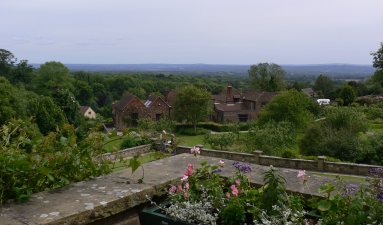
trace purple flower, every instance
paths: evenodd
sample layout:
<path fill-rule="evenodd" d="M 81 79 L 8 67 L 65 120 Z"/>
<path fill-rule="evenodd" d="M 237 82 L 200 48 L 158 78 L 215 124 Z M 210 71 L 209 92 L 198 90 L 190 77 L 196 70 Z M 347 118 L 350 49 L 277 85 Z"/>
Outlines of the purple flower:
<path fill-rule="evenodd" d="M 383 192 L 382 192 L 377 195 L 377 199 L 381 200 L 382 202 L 383 200 Z"/>
<path fill-rule="evenodd" d="M 347 184 L 345 188 L 345 195 L 347 196 L 354 195 L 358 190 L 358 185 L 356 184 Z"/>
<path fill-rule="evenodd" d="M 383 177 L 383 169 L 381 166 L 380 168 L 378 167 L 376 168 L 370 168 L 369 171 L 369 175 L 379 177 Z"/>
<path fill-rule="evenodd" d="M 241 172 L 243 173 L 247 173 L 252 171 L 251 166 L 249 164 L 241 163 L 237 161 L 232 164 L 232 165 Z"/>

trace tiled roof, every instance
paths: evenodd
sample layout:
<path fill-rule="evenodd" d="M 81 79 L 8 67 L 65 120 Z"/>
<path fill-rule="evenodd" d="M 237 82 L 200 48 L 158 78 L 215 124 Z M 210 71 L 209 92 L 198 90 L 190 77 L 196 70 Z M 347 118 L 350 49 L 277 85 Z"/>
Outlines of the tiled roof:
<path fill-rule="evenodd" d="M 245 93 L 244 92 L 243 98 L 247 100 L 256 101 L 269 101 L 278 93 L 272 92 L 262 92 L 250 91 Z"/>
<path fill-rule="evenodd" d="M 135 98 L 137 97 L 131 94 L 128 94 L 124 96 L 123 97 L 120 101 L 113 105 L 113 107 L 122 111 L 125 107 L 127 105 Z"/>
<path fill-rule="evenodd" d="M 80 106 L 80 111 L 83 115 L 90 107 L 88 106 Z"/>

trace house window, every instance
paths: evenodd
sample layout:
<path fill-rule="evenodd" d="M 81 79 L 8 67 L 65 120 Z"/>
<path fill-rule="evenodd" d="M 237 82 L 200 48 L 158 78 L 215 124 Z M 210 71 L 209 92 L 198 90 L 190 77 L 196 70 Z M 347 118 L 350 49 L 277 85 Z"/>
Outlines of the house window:
<path fill-rule="evenodd" d="M 88 111 L 89 116 L 91 113 L 91 111 Z"/>
<path fill-rule="evenodd" d="M 156 121 L 159 121 L 161 118 L 162 114 L 158 113 L 160 114 L 156 114 Z"/>
<path fill-rule="evenodd" d="M 247 122 L 248 120 L 248 114 L 238 114 L 238 118 L 239 122 Z"/>
<path fill-rule="evenodd" d="M 250 105 L 250 109 L 253 110 L 257 109 L 256 108 L 256 102 L 251 101 Z"/>
<path fill-rule="evenodd" d="M 132 113 L 131 116 L 131 125 L 135 127 L 138 125 L 138 113 Z"/>

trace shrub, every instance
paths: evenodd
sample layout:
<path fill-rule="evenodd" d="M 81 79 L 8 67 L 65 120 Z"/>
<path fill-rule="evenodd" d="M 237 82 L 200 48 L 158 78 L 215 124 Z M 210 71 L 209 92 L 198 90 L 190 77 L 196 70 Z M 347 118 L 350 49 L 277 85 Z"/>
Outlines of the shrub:
<path fill-rule="evenodd" d="M 362 141 L 361 146 L 361 151 L 360 149 L 361 154 L 359 159 L 356 162 L 361 163 L 383 165 L 383 132 L 379 132 L 381 133 L 371 134 L 373 135 L 368 135 L 365 140 Z"/>
<path fill-rule="evenodd" d="M 232 133 L 224 133 L 218 134 L 220 133 L 215 134 L 209 133 L 204 136 L 204 143 L 206 143 L 210 144 L 213 148 L 215 148 L 219 147 L 220 150 L 226 149 L 227 148 L 234 144 L 235 139 L 235 135 Z"/>
<path fill-rule="evenodd" d="M 75 129 L 70 125 L 64 125 L 62 129 L 55 133 L 51 132 L 46 137 L 36 136 L 28 132 L 30 128 L 26 122 L 20 120 L 16 120 L 7 123 L 0 128 L 0 149 L 2 153 L 0 156 L 0 180 L 5 181 L 0 183 L 0 204 L 10 199 L 14 199 L 18 201 L 26 201 L 32 193 L 64 186 L 70 183 L 102 175 L 110 171 L 109 162 L 101 159 L 95 160 L 103 151 L 102 146 L 104 136 L 100 133 L 92 133 L 82 141 L 78 143 L 75 133 Z"/>
<path fill-rule="evenodd" d="M 366 131 L 367 127 L 364 115 L 355 108 L 345 107 L 327 107 L 324 112 L 325 119 L 318 121 L 305 131 L 305 134 L 300 143 L 300 150 L 303 155 L 324 155 L 334 157 L 343 160 L 355 162 L 363 155 L 363 151 L 361 148 L 359 138 L 359 133 Z"/>
<path fill-rule="evenodd" d="M 265 124 L 271 121 L 278 121 L 276 122 L 286 121 L 290 122 L 294 127 L 300 129 L 305 128 L 313 120 L 314 116 L 319 112 L 319 108 L 318 104 L 309 97 L 303 93 L 295 90 L 291 90 L 282 92 L 274 98 L 271 102 L 267 104 L 266 108 L 261 112 L 259 119 L 260 124 Z"/>
<path fill-rule="evenodd" d="M 262 150 L 265 154 L 270 155 L 276 155 L 280 156 L 283 150 L 293 144 L 296 138 L 296 134 L 292 125 L 288 122 L 269 122 L 263 125 L 257 125 L 252 128 L 245 136 L 245 140 L 244 140 L 246 147 L 247 151 Z"/>

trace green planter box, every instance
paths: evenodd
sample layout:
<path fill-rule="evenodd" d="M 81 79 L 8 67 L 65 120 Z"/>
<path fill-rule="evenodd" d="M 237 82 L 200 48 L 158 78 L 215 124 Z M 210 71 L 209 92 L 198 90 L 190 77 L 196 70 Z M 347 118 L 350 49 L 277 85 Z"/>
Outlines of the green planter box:
<path fill-rule="evenodd" d="M 157 207 L 152 207 L 154 208 L 150 208 L 142 210 L 139 214 L 139 218 L 140 222 L 141 225 L 198 225 L 193 223 L 188 223 L 180 221 L 177 221 L 161 213 L 161 209 Z"/>

